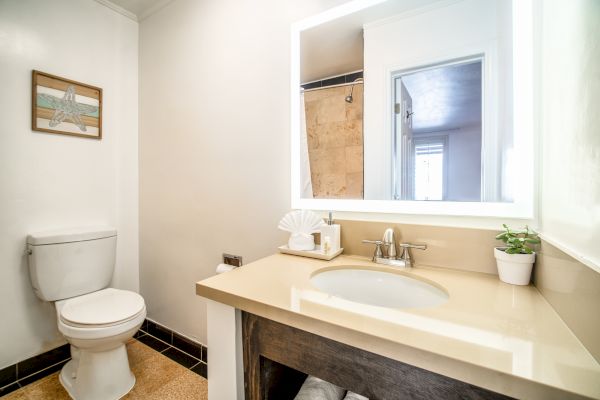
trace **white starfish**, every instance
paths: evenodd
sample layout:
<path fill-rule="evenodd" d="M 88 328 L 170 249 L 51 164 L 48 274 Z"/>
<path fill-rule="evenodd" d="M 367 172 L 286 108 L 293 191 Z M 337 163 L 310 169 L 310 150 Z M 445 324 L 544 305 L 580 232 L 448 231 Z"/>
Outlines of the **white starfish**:
<path fill-rule="evenodd" d="M 70 119 L 81 131 L 86 131 L 86 127 L 81 118 L 82 115 L 94 112 L 98 110 L 98 107 L 90 105 L 80 104 L 76 102 L 75 86 L 69 84 L 62 99 L 48 94 L 39 94 L 40 97 L 48 102 L 55 110 L 52 118 L 49 123 L 50 128 L 58 125 L 66 119 Z"/>

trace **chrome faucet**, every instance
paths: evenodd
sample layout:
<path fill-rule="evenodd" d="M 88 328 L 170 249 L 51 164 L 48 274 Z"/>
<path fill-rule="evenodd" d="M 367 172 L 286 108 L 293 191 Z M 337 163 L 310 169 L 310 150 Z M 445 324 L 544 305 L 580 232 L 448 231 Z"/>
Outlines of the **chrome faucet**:
<path fill-rule="evenodd" d="M 389 228 L 385 230 L 382 241 L 388 246 L 387 249 L 387 254 L 386 258 L 392 259 L 396 259 L 397 257 L 396 246 L 395 241 L 394 230 L 391 228 Z"/>
<path fill-rule="evenodd" d="M 427 244 L 418 244 L 402 243 L 398 245 L 402 248 L 402 253 L 399 258 L 397 255 L 395 238 L 393 228 L 388 228 L 384 233 L 382 240 L 362 240 L 363 243 L 375 244 L 376 246 L 372 261 L 376 263 L 404 268 L 412 268 L 413 264 L 413 259 L 409 250 L 413 248 L 423 250 L 427 249 Z M 383 254 L 383 246 L 386 246 L 386 255 Z"/>

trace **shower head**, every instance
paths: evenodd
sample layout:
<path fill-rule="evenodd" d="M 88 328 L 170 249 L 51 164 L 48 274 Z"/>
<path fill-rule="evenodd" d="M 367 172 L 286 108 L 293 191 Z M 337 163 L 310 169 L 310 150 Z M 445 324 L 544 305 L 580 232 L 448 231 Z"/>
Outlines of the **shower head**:
<path fill-rule="evenodd" d="M 361 78 L 357 78 L 353 83 L 351 87 L 351 94 L 345 97 L 345 101 L 348 103 L 352 103 L 353 101 L 353 92 L 354 86 L 358 83 L 362 83 L 363 79 Z"/>

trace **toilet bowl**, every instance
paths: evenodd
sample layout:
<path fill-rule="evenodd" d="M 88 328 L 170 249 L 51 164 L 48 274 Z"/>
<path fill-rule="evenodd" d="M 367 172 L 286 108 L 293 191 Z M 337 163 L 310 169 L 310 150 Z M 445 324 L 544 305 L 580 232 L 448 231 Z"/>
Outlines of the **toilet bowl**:
<path fill-rule="evenodd" d="M 27 238 L 29 269 L 32 286 L 37 296 L 44 301 L 55 302 L 58 329 L 71 345 L 71 360 L 65 364 L 60 374 L 60 382 L 74 400 L 116 400 L 128 393 L 135 385 L 135 378 L 130 368 L 125 344 L 141 326 L 146 316 L 145 300 L 136 292 L 109 288 L 115 264 L 116 246 L 116 229 L 104 226 L 99 227 L 63 229 L 30 234 Z"/>
<path fill-rule="evenodd" d="M 130 372 L 125 344 L 141 326 L 146 316 L 146 310 L 143 298 L 138 293 L 110 288 L 57 302 L 56 306 L 59 330 L 71 345 L 72 358 L 63 368 L 60 374 L 60 381 L 72 398 L 79 400 L 99 400 L 118 399 L 130 391 L 135 383 L 135 376 Z"/>

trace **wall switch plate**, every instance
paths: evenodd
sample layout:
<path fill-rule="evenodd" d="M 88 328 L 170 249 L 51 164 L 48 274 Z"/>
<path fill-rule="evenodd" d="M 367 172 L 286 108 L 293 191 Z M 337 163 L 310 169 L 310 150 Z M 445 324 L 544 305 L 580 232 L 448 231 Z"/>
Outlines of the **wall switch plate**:
<path fill-rule="evenodd" d="M 223 263 L 229 265 L 231 265 L 237 267 L 241 267 L 242 265 L 242 257 L 240 256 L 223 253 Z"/>

